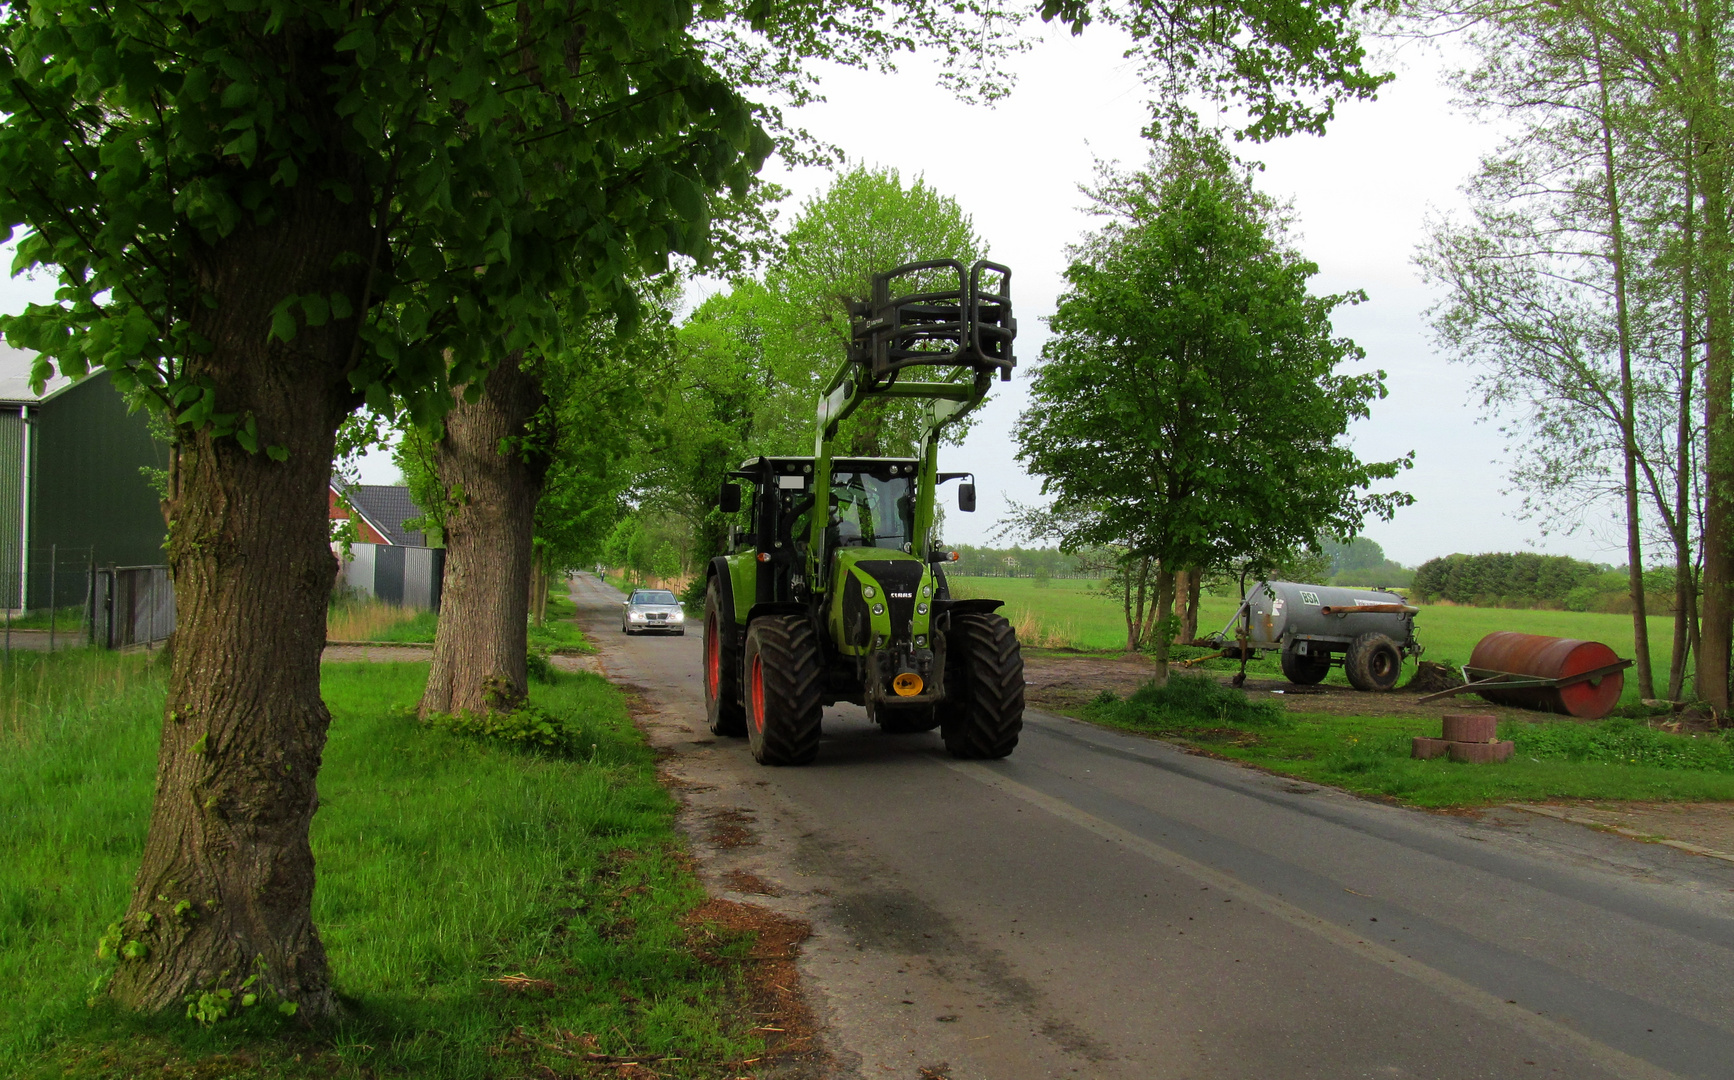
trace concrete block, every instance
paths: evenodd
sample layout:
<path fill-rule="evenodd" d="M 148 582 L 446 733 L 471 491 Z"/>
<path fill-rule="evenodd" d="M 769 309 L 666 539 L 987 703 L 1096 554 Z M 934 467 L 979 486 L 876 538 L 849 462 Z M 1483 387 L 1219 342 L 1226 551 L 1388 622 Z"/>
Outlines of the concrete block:
<path fill-rule="evenodd" d="M 1446 756 L 1451 745 L 1450 740 L 1439 738 L 1415 737 L 1412 741 L 1412 757 L 1418 759 L 1431 759 Z"/>
<path fill-rule="evenodd" d="M 1443 719 L 1443 737 L 1446 741 L 1472 743 L 1487 743 L 1495 740 L 1497 736 L 1497 717 L 1490 714 L 1444 714 Z"/>
<path fill-rule="evenodd" d="M 1451 760 L 1468 763 L 1501 763 L 1509 760 L 1513 755 L 1514 743 L 1508 740 L 1492 742 L 1451 742 L 1448 751 Z"/>

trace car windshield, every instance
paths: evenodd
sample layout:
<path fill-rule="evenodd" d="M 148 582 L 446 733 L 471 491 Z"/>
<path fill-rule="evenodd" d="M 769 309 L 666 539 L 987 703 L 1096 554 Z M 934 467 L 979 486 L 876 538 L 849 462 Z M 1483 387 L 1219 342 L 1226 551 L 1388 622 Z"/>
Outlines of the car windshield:
<path fill-rule="evenodd" d="M 879 479 L 868 473 L 840 471 L 834 474 L 831 491 L 836 503 L 838 542 L 847 545 L 902 549 L 911 539 L 913 510 L 911 496 L 911 477 Z"/>
<path fill-rule="evenodd" d="M 633 594 L 631 602 L 635 604 L 646 605 L 666 605 L 671 606 L 677 603 L 674 593 L 667 591 L 641 591 Z"/>

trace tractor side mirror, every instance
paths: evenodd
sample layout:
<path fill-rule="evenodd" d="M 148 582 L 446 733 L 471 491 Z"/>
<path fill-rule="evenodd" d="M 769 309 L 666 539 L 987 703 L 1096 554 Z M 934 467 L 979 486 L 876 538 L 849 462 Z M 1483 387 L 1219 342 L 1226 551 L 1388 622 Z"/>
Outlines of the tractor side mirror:
<path fill-rule="evenodd" d="M 958 494 L 958 507 L 961 512 L 974 512 L 976 508 L 976 491 L 973 483 L 964 483 L 959 485 Z"/>
<path fill-rule="evenodd" d="M 720 489 L 718 505 L 721 511 L 726 514 L 739 513 L 742 503 L 740 487 L 735 484 L 725 482 Z"/>

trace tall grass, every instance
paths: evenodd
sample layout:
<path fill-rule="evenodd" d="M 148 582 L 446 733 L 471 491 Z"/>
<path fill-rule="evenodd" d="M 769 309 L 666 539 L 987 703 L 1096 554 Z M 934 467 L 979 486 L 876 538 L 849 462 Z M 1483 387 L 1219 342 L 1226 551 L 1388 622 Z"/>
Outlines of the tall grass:
<path fill-rule="evenodd" d="M 0 679 L 0 853 L 0 986 L 6 987 L 6 1008 L 0 1011 L 0 1074 L 15 1075 L 36 1030 L 78 997 L 101 973 L 94 946 L 103 927 L 123 913 L 138 864 L 153 787 L 156 746 L 160 730 L 164 674 L 148 655 L 80 651 L 45 655 L 16 655 Z"/>
<path fill-rule="evenodd" d="M 384 640 L 383 636 L 414 620 L 418 614 L 417 610 L 369 597 L 334 603 L 328 612 L 327 639 L 337 641 L 363 641 Z"/>
<path fill-rule="evenodd" d="M 672 832 L 672 800 L 655 781 L 653 755 L 628 718 L 622 694 L 595 675 L 572 674 L 533 689 L 533 700 L 577 732 L 578 758 L 540 757 L 423 727 L 409 711 L 426 682 L 426 664 L 326 665 L 322 690 L 333 715 L 312 839 L 319 873 L 314 912 L 346 1010 L 341 1022 L 289 1043 L 261 1037 L 245 1023 L 200 1033 L 183 1020 L 139 1021 L 84 1002 L 102 967 L 93 950 L 102 929 L 124 910 L 141 853 L 154 776 L 163 681 L 145 657 L 61 655 L 40 660 L 45 671 L 18 678 L 20 700 L 36 685 L 50 704 L 15 709 L 22 722 L 0 762 L 0 987 L 0 1077 L 204 1075 L 197 1060 L 245 1049 L 263 1077 L 398 1075 L 439 1080 L 539 1073 L 536 1060 L 569 1071 L 570 1059 L 511 1042 L 520 1026 L 542 1042 L 593 1034 L 583 1048 L 603 1053 L 664 1053 L 711 1064 L 752 1057 L 763 1043 L 732 1015 L 729 971 L 690 950 L 680 918 L 703 897 Z M 496 980 L 521 973 L 547 982 L 544 993 L 510 993 Z M 689 1063 L 664 1074 L 718 1075 Z M 75 685 L 95 679 L 106 692 Z"/>

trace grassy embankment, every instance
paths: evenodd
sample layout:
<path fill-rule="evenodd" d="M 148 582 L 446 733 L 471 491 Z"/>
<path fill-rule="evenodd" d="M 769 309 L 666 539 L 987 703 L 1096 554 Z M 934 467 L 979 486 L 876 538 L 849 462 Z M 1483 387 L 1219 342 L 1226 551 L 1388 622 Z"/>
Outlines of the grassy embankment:
<path fill-rule="evenodd" d="M 959 596 L 991 596 L 1008 601 L 1003 613 L 1018 627 L 1020 640 L 1039 647 L 1113 651 L 1125 648 L 1125 621 L 1118 603 L 1100 594 L 1094 581 L 1055 578 L 1044 587 L 1029 579 L 951 578 L 953 593 Z M 1630 615 L 1428 605 L 1416 617 L 1416 634 L 1425 649 L 1424 658 L 1456 666 L 1467 662 L 1476 642 L 1488 633 L 1501 630 L 1603 641 L 1622 656 L 1632 656 L 1633 638 Z M 1206 595 L 1201 605 L 1200 634 L 1219 631 L 1229 622 L 1239 602 L 1236 597 Z M 1672 637 L 1672 617 L 1649 618 L 1650 650 L 1654 668 L 1665 679 Z M 1248 667 L 1258 677 L 1281 677 L 1275 655 Z M 1627 677 L 1622 705 L 1636 705 L 1640 698 L 1634 677 Z M 1333 668 L 1326 684 L 1348 685 L 1341 668 Z"/>
<path fill-rule="evenodd" d="M 1734 748 L 1722 734 L 1676 734 L 1651 728 L 1644 721 L 1617 718 L 1589 724 L 1565 719 L 1506 719 L 1500 723 L 1499 736 L 1517 743 L 1513 760 L 1500 765 L 1466 765 L 1442 759 L 1423 761 L 1410 758 L 1411 737 L 1439 734 L 1439 720 L 1431 717 L 1347 717 L 1287 712 L 1271 696 L 1245 695 L 1204 676 L 1178 676 L 1163 690 L 1147 687 L 1120 701 L 1107 695 L 1082 709 L 1083 718 L 1109 726 L 1158 736 L 1217 755 L 1311 781 L 1427 807 L 1475 806 L 1504 802 L 1572 798 L 1607 800 L 1734 800 Z"/>
<path fill-rule="evenodd" d="M 717 958 L 742 954 L 746 941 L 706 938 L 703 951 L 681 919 L 703 898 L 672 828 L 673 802 L 655 780 L 651 751 L 629 721 L 621 693 L 596 675 L 568 674 L 533 690 L 534 703 L 565 724 L 582 752 L 575 757 L 536 756 L 494 743 L 479 743 L 419 724 L 409 712 L 426 676 L 426 664 L 328 665 L 323 690 L 333 715 L 313 840 L 321 877 L 314 907 L 347 1014 L 339 1023 L 308 1031 L 263 1009 L 203 1030 L 183 1018 L 143 1022 L 85 1002 L 105 970 L 94 949 L 104 927 L 123 912 L 139 860 L 151 797 L 163 688 L 161 670 L 144 657 L 80 652 L 15 660 L 0 684 L 0 974 L 7 1000 L 0 1017 L 0 1075 L 11 1077 L 314 1077 L 409 1076 L 434 1079 L 571 1073 L 575 1054 L 666 1055 L 654 1068 L 664 1076 L 739 1076 L 764 1045 L 735 1006 L 736 967 Z M 541 981 L 518 993 L 500 979 L 520 974 Z"/>
<path fill-rule="evenodd" d="M 328 617 L 327 639 L 333 641 L 364 641 L 407 644 L 433 643 L 437 627 L 437 614 L 431 611 L 411 609 L 373 599 L 334 603 Z M 529 626 L 529 644 L 533 648 L 551 652 L 586 653 L 595 651 L 575 625 L 576 607 L 563 591 L 550 591 L 544 626 Z"/>

